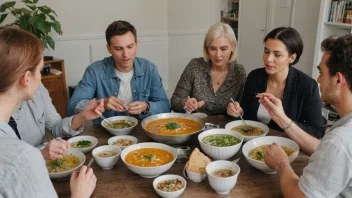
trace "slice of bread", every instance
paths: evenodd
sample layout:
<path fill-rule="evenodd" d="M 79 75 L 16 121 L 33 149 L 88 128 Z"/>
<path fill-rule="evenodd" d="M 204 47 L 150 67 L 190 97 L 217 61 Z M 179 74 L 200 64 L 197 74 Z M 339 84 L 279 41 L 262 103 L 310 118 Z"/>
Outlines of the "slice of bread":
<path fill-rule="evenodd" d="M 187 170 L 195 173 L 199 173 L 204 174 L 206 173 L 205 169 L 206 165 L 212 161 L 206 156 L 202 153 L 200 152 L 198 148 L 195 148 L 192 153 L 186 166 L 186 168 Z"/>

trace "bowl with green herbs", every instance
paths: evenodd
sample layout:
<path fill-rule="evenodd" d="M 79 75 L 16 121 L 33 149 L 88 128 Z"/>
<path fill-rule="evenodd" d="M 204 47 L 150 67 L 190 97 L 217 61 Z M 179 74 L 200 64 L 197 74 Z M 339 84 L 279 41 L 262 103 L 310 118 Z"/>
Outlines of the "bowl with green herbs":
<path fill-rule="evenodd" d="M 269 131 L 269 127 L 266 125 L 260 122 L 249 120 L 245 120 L 246 125 L 244 124 L 242 120 L 237 120 L 235 121 L 229 122 L 229 123 L 225 125 L 225 129 L 233 130 L 234 131 L 242 134 L 244 138 L 245 143 L 246 142 L 253 139 L 260 137 L 266 136 Z"/>
<path fill-rule="evenodd" d="M 192 136 L 200 132 L 204 129 L 205 123 L 202 119 L 191 114 L 177 113 L 161 113 L 163 114 L 158 114 L 145 118 L 141 123 L 142 128 L 143 128 L 147 135 L 151 137 L 154 141 L 162 143 L 174 145 L 175 144 L 182 144 L 189 140 Z"/>
<path fill-rule="evenodd" d="M 69 148 L 66 154 L 61 159 L 51 160 L 46 161 L 46 166 L 48 170 L 49 176 L 52 179 L 61 179 L 69 177 L 72 173 L 74 171 L 80 168 L 84 163 L 86 159 L 86 156 L 80 151 L 76 149 Z"/>
<path fill-rule="evenodd" d="M 113 135 L 126 135 L 132 132 L 133 129 L 137 126 L 138 122 L 139 121 L 135 118 L 130 116 L 113 116 L 113 117 L 106 118 L 108 119 L 108 121 L 104 120 L 102 120 L 101 125 L 109 132 Z M 111 124 L 107 123 L 110 122 Z"/>
<path fill-rule="evenodd" d="M 75 136 L 77 137 L 70 138 L 68 141 L 70 148 L 76 149 L 84 153 L 92 151 L 96 146 L 98 142 L 98 139 L 92 136 Z"/>

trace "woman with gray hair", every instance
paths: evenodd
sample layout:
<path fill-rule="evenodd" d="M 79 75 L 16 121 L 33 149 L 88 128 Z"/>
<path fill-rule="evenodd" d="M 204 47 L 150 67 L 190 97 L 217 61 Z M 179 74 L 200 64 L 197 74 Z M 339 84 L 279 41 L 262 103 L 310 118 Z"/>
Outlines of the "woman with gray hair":
<path fill-rule="evenodd" d="M 244 67 L 236 62 L 236 46 L 237 44 L 235 35 L 233 30 L 228 24 L 222 23 L 217 23 L 210 27 L 204 39 L 203 52 L 203 57 L 199 58 L 195 58 L 190 61 L 181 76 L 171 99 L 171 109 L 176 112 L 186 112 L 200 111 L 210 115 L 218 115 L 222 114 L 226 115 L 227 106 L 230 102 L 230 98 L 233 98 L 237 101 L 241 101 L 241 99 L 246 79 L 246 73 Z"/>

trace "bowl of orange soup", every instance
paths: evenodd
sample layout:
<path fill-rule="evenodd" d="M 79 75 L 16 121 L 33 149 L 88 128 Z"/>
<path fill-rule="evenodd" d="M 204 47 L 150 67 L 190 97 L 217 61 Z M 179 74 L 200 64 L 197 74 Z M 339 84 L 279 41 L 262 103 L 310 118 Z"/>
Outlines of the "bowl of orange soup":
<path fill-rule="evenodd" d="M 170 146 L 164 144 L 158 143 L 148 142 L 146 143 L 141 143 L 132 145 L 124 149 L 121 153 L 121 158 L 124 163 L 128 169 L 137 174 L 143 177 L 148 178 L 153 178 L 161 174 L 169 169 L 174 163 L 177 157 L 177 153 L 176 149 Z"/>
<path fill-rule="evenodd" d="M 196 134 L 202 131 L 204 127 L 205 123 L 201 118 L 195 116 L 190 114 L 176 113 L 161 113 L 163 114 L 158 114 L 145 118 L 141 123 L 142 128 L 143 128 L 147 135 L 157 142 L 168 144 L 181 144 L 189 140 L 191 136 Z"/>

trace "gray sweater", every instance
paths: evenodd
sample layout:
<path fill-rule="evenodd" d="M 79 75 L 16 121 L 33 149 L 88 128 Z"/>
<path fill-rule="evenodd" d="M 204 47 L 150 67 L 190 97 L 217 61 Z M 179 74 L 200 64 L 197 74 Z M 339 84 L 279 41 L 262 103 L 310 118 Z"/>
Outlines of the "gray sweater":
<path fill-rule="evenodd" d="M 4 122 L 0 120 L 0 198 L 4 197 L 9 198 L 15 197 L 38 198 L 48 198 L 57 197 L 57 195 L 48 174 L 44 159 L 38 149 L 20 140 L 16 137 L 10 136 L 14 133 L 11 127 Z"/>
<path fill-rule="evenodd" d="M 228 104 L 232 101 L 230 99 L 231 97 L 235 100 L 240 102 L 241 100 L 246 79 L 246 74 L 245 70 L 243 66 L 234 62 L 230 63 L 229 71 L 224 82 L 220 88 L 217 93 L 214 93 L 212 82 L 210 62 L 205 62 L 203 58 L 193 58 L 189 63 L 183 72 L 179 80 L 171 99 L 171 109 L 176 112 L 185 112 L 181 103 L 183 99 L 187 99 L 188 95 L 192 98 L 196 98 L 197 101 L 204 100 L 205 104 L 198 110 L 209 115 L 215 115 L 226 114 Z"/>

